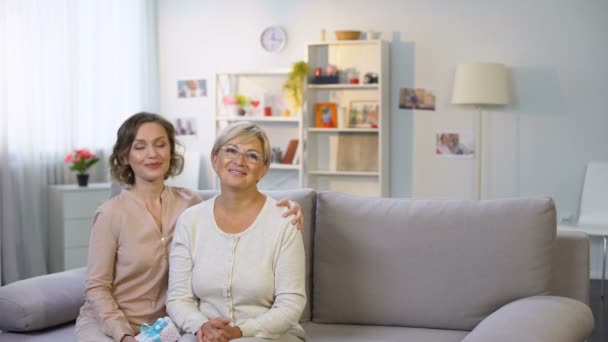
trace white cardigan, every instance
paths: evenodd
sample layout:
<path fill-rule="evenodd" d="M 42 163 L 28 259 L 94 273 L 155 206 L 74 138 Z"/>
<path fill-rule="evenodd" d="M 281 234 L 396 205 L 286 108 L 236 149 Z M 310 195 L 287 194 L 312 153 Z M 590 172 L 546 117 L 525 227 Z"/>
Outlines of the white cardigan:
<path fill-rule="evenodd" d="M 209 319 L 219 317 L 229 318 L 232 325 L 239 326 L 244 336 L 274 339 L 288 332 L 301 338 L 305 338 L 304 329 L 297 323 L 306 304 L 305 281 L 305 259 L 302 235 L 291 223 L 292 217 L 286 218 L 280 217 L 286 208 L 277 207 L 274 199 L 266 196 L 266 202 L 252 225 L 239 234 L 226 234 L 217 225 L 213 212 L 216 197 L 185 210 L 180 217 L 176 225 L 169 261 L 169 285 L 167 297 L 167 312 L 177 326 L 192 334 Z"/>

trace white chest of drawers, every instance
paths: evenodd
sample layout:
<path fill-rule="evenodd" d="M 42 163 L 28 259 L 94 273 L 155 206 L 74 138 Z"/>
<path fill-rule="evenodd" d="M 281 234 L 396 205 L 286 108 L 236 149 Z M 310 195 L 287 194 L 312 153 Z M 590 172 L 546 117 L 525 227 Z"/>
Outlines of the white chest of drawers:
<path fill-rule="evenodd" d="M 110 197 L 110 183 L 92 183 L 85 187 L 79 187 L 75 185 L 53 185 L 49 187 L 49 252 L 48 264 L 50 273 L 86 266 L 87 262 L 89 240 L 94 212 L 99 205 Z"/>

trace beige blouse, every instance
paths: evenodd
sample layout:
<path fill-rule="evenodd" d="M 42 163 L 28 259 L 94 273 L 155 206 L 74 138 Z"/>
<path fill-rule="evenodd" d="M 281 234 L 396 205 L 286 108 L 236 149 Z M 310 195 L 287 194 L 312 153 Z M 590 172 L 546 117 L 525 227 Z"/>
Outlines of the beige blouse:
<path fill-rule="evenodd" d="M 88 276 L 85 292 L 87 301 L 81 310 L 81 314 L 98 318 L 103 332 L 118 341 L 126 334 L 137 335 L 142 323 L 152 323 L 158 318 L 166 315 L 165 306 L 168 279 L 168 255 L 177 218 L 184 210 L 203 201 L 200 197 L 187 189 L 168 187 L 161 193 L 162 209 L 162 227 L 158 227 L 153 217 L 145 207 L 145 203 L 128 190 L 122 190 L 119 195 L 107 201 L 98 208 L 94 217 L 89 247 L 88 266 Z"/>

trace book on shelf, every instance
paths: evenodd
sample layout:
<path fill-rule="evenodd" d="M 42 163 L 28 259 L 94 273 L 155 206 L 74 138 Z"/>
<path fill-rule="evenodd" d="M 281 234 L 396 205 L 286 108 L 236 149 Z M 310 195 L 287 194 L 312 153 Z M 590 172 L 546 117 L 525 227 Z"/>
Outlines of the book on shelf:
<path fill-rule="evenodd" d="M 296 147 L 296 151 L 293 159 L 292 162 L 293 165 L 296 165 L 300 163 L 301 153 L 301 149 L 297 148 L 297 145 Z"/>
<path fill-rule="evenodd" d="M 297 149 L 298 143 L 298 139 L 291 139 L 289 142 L 282 159 L 281 163 L 286 164 L 290 164 L 292 163 Z"/>
<path fill-rule="evenodd" d="M 328 137 L 329 141 L 329 170 L 332 171 L 337 171 L 338 150 L 339 142 L 339 135 L 332 135 Z"/>

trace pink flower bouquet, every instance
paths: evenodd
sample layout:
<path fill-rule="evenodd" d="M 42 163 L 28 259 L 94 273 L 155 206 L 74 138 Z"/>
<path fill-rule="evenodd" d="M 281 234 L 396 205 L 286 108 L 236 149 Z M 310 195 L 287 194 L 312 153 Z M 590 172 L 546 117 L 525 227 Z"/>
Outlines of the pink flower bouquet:
<path fill-rule="evenodd" d="M 97 162 L 99 161 L 95 154 L 86 149 L 75 149 L 69 153 L 65 156 L 64 161 L 67 164 L 71 164 L 69 170 L 76 171 L 80 174 L 85 174 L 87 170 Z"/>

